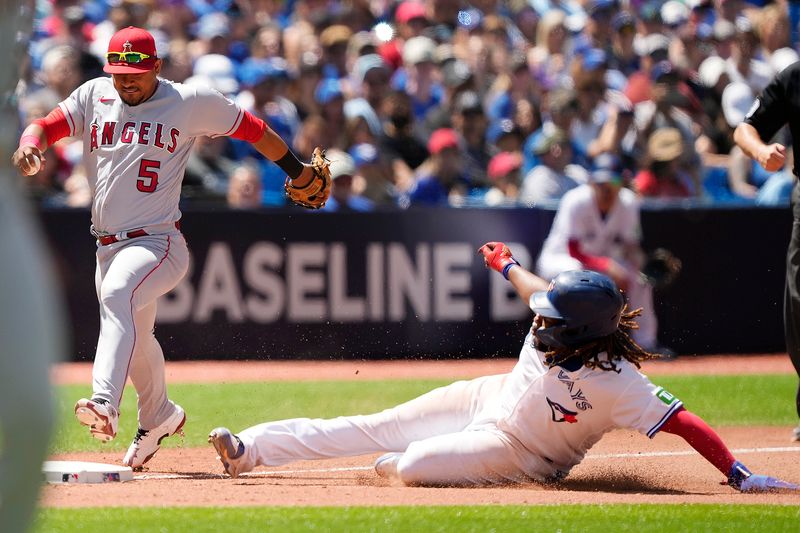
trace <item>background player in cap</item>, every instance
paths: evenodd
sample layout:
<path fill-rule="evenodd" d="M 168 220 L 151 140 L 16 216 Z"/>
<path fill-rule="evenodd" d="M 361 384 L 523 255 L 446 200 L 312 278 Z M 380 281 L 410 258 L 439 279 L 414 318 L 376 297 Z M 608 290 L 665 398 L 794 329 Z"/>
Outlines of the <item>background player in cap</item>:
<path fill-rule="evenodd" d="M 755 160 L 767 171 L 776 172 L 784 166 L 787 156 L 787 147 L 774 137 L 788 123 L 792 139 L 795 158 L 800 152 L 800 123 L 796 118 L 800 112 L 800 62 L 796 62 L 780 72 L 754 101 L 743 122 L 737 126 L 734 132 L 734 140 L 746 155 Z M 786 277 L 783 312 L 786 347 L 793 365 L 800 377 L 800 186 L 795 178 L 791 198 L 794 222 L 788 247 L 786 263 Z M 796 394 L 796 411 L 800 418 L 800 384 Z M 793 431 L 792 440 L 800 442 L 800 424 Z M 795 159 L 793 174 L 798 177 L 798 163 Z"/>
<path fill-rule="evenodd" d="M 162 66 L 151 33 L 131 26 L 115 33 L 109 43 L 105 71 L 112 76 L 93 79 L 80 86 L 43 119 L 36 120 L 24 130 L 12 161 L 23 174 L 33 174 L 44 161 L 42 154 L 47 147 L 67 135 L 83 139 L 83 158 L 93 195 L 91 232 L 97 240 L 96 290 L 100 306 L 101 325 L 93 371 L 93 393 L 91 399 L 80 399 L 75 406 L 76 417 L 99 440 L 108 441 L 116 436 L 121 398 L 128 375 L 137 391 L 139 429 L 122 462 L 139 468 L 157 452 L 161 439 L 179 431 L 187 418 L 182 408 L 167 398 L 163 353 L 153 334 L 157 298 L 175 287 L 187 271 L 190 256 L 179 226 L 180 212 L 178 206 L 185 165 L 197 136 L 230 136 L 251 142 L 260 153 L 277 164 L 287 173 L 286 194 L 308 207 L 322 207 L 329 192 L 329 177 L 312 166 L 300 162 L 273 129 L 214 90 L 173 83 L 158 77 Z"/>
<path fill-rule="evenodd" d="M 375 462 L 377 474 L 411 485 L 480 485 L 531 481 L 548 482 L 562 480 L 603 434 L 615 428 L 628 427 L 652 437 L 660 430 L 679 435 L 725 475 L 730 485 L 742 491 L 795 490 L 799 487 L 764 475 L 754 475 L 737 461 L 716 433 L 701 419 L 684 408 L 680 400 L 637 371 L 640 362 L 655 357 L 642 349 L 630 337 L 640 310 L 628 311 L 623 295 L 608 276 L 589 270 L 562 272 L 550 284 L 520 266 L 504 243 L 490 242 L 479 248 L 487 266 L 503 274 L 512 284 L 520 297 L 536 314 L 514 369 L 509 373 L 453 383 L 383 412 L 325 420 L 302 418 L 265 423 L 247 429 L 237 435 L 218 427 L 209 436 L 228 474 L 234 477 L 259 465 L 276 466 L 299 459 L 317 459 L 389 451 Z"/>

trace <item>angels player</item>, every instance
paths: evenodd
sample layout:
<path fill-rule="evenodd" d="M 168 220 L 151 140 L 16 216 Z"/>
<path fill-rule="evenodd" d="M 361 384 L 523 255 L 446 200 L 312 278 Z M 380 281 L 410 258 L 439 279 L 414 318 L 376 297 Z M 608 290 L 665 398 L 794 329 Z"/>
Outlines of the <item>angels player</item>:
<path fill-rule="evenodd" d="M 62 137 L 75 136 L 83 140 L 83 157 L 93 194 L 91 234 L 97 239 L 96 291 L 100 306 L 101 325 L 93 371 L 93 393 L 91 399 L 80 399 L 75 406 L 76 417 L 97 438 L 106 442 L 116 437 L 120 404 L 126 379 L 129 375 L 138 395 L 139 429 L 122 462 L 138 469 L 158 451 L 160 440 L 181 430 L 186 418 L 183 408 L 168 399 L 165 382 L 163 353 L 153 334 L 157 298 L 175 287 L 188 270 L 189 253 L 178 223 L 181 217 L 178 205 L 185 166 L 196 137 L 227 135 L 251 142 L 261 154 L 280 165 L 299 187 L 314 180 L 312 168 L 298 161 L 278 135 L 261 121 L 215 91 L 186 86 L 158 78 L 161 67 L 152 35 L 144 29 L 129 27 L 114 33 L 108 45 L 108 64 L 103 68 L 112 78 L 97 78 L 84 83 L 45 118 L 34 122 L 23 133 L 12 161 L 23 174 L 34 174 L 44 162 L 43 151 Z"/>
<path fill-rule="evenodd" d="M 640 247 L 641 233 L 639 202 L 634 192 L 622 186 L 622 178 L 616 168 L 616 158 L 610 154 L 601 154 L 594 160 L 595 167 L 589 176 L 589 182 L 566 193 L 561 200 L 552 226 L 538 259 L 536 268 L 537 274 L 546 279 L 552 279 L 560 272 L 584 268 L 606 274 L 627 294 L 633 308 L 643 308 L 638 330 L 633 332 L 633 338 L 640 345 L 649 350 L 657 350 L 657 322 L 653 306 L 652 287 L 643 280 L 639 273 L 644 260 L 644 255 Z"/>
<path fill-rule="evenodd" d="M 630 428 L 652 437 L 661 430 L 681 436 L 726 476 L 730 485 L 742 491 L 763 491 L 778 488 L 797 490 L 797 486 L 766 476 L 753 474 L 737 461 L 714 431 L 701 419 L 684 408 L 681 401 L 637 371 L 640 361 L 656 357 L 642 350 L 629 336 L 640 310 L 628 311 L 622 294 L 608 276 L 590 271 L 571 271 L 560 274 L 550 284 L 520 266 L 504 243 L 489 242 L 480 249 L 488 266 L 503 274 L 536 314 L 521 351 L 518 362 L 510 373 L 454 383 L 377 414 L 341 417 L 327 420 L 301 418 L 260 424 L 235 435 L 225 428 L 216 428 L 209 436 L 228 474 L 234 477 L 259 465 L 277 466 L 298 459 L 317 459 L 390 451 L 375 462 L 377 474 L 411 485 L 481 485 L 531 481 L 550 482 L 564 478 L 603 434 L 616 428 Z"/>

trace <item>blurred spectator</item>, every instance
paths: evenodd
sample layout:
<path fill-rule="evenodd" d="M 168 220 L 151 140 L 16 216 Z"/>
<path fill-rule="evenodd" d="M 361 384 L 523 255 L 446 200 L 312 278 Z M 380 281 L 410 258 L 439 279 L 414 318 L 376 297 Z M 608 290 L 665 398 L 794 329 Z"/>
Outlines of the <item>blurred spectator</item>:
<path fill-rule="evenodd" d="M 188 159 L 182 184 L 182 196 L 187 199 L 202 200 L 215 200 L 224 198 L 228 187 L 228 177 L 232 175 L 238 164 L 233 157 L 230 138 L 222 136 L 213 138 L 207 137 L 198 137 Z"/>
<path fill-rule="evenodd" d="M 326 67 L 332 67 L 332 71 L 323 73 L 327 76 L 333 76 L 341 78 L 347 75 L 347 68 L 346 55 L 348 42 L 352 35 L 352 30 L 347 26 L 341 24 L 337 24 L 325 28 L 320 35 L 319 40 L 323 53 L 323 62 Z"/>
<path fill-rule="evenodd" d="M 523 173 L 527 175 L 539 162 L 539 158 L 534 152 L 534 147 L 539 142 L 539 138 L 544 132 L 557 128 L 569 133 L 577 111 L 577 98 L 575 92 L 570 89 L 556 89 L 546 95 L 543 105 L 543 125 L 526 139 L 523 149 Z"/>
<path fill-rule="evenodd" d="M 532 149 L 540 162 L 524 177 L 520 197 L 521 201 L 530 206 L 558 202 L 566 192 L 578 186 L 585 178 L 582 174 L 580 167 L 571 164 L 572 158 L 572 148 L 565 131 L 557 127 L 550 127 L 541 134 Z"/>
<path fill-rule="evenodd" d="M 521 155 L 517 152 L 500 152 L 490 160 L 488 168 L 488 176 L 492 186 L 486 193 L 484 197 L 485 204 L 490 207 L 511 206 L 516 204 L 520 194 L 521 176 L 520 172 L 522 161 Z"/>
<path fill-rule="evenodd" d="M 611 22 L 612 33 L 611 36 L 611 45 L 609 57 L 609 68 L 618 71 L 627 77 L 639 70 L 640 66 L 640 58 L 636 51 L 634 44 L 634 38 L 636 34 L 636 21 L 632 14 L 626 11 L 621 11 L 614 16 Z"/>
<path fill-rule="evenodd" d="M 428 25 L 426 6 L 422 2 L 411 0 L 407 0 L 400 3 L 397 8 L 394 15 L 396 23 L 396 30 L 401 40 L 406 41 L 414 37 L 421 36 Z"/>
<path fill-rule="evenodd" d="M 227 199 L 228 206 L 235 209 L 256 209 L 260 207 L 262 203 L 262 185 L 258 170 L 256 166 L 252 164 L 242 164 L 231 174 L 228 186 Z"/>
<path fill-rule="evenodd" d="M 636 196 L 632 191 L 623 187 L 617 159 L 609 154 L 603 154 L 595 159 L 589 182 L 567 192 L 561 201 L 549 234 L 544 244 L 536 265 L 537 274 L 546 279 L 551 279 L 563 271 L 586 268 L 607 274 L 627 294 L 630 308 L 642 307 L 643 313 L 639 320 L 639 329 L 634 331 L 633 339 L 647 350 L 657 349 L 657 324 L 652 301 L 652 288 L 644 282 L 639 274 L 644 258 L 640 243 L 641 233 L 639 206 Z"/>
<path fill-rule="evenodd" d="M 394 91 L 387 96 L 384 105 L 384 113 L 387 119 L 384 125 L 385 137 L 382 141 L 382 148 L 397 156 L 409 169 L 416 169 L 428 158 L 429 153 L 425 146 L 414 136 L 415 118 L 413 113 L 411 98 L 405 93 L 401 91 Z"/>
<path fill-rule="evenodd" d="M 436 80 L 437 73 L 434 59 L 435 43 L 428 37 L 421 36 L 412 38 L 404 44 L 402 53 L 403 63 L 403 68 L 396 71 L 392 79 L 392 87 L 405 92 L 411 97 L 413 113 L 417 119 L 422 119 L 429 110 L 439 105 L 442 101 L 444 92 L 442 87 Z"/>
<path fill-rule="evenodd" d="M 425 117 L 423 128 L 426 136 L 436 129 L 447 127 L 452 127 L 452 117 L 456 102 L 462 93 L 476 90 L 473 73 L 467 63 L 459 59 L 451 58 L 443 63 L 441 69 L 444 91 L 443 101 L 436 107 L 428 111 Z"/>
<path fill-rule="evenodd" d="M 517 152 L 521 154 L 525 138 L 521 129 L 515 122 L 510 119 L 506 118 L 491 123 L 487 131 L 486 136 L 489 147 L 492 153 L 505 152 Z"/>
<path fill-rule="evenodd" d="M 757 34 L 759 38 L 762 55 L 762 59 L 766 62 L 771 64 L 773 55 L 777 51 L 791 45 L 790 38 L 790 23 L 787 8 L 782 4 L 768 4 L 759 13 L 757 19 Z"/>
<path fill-rule="evenodd" d="M 47 89 L 54 92 L 59 101 L 66 99 L 82 82 L 80 64 L 80 53 L 70 45 L 61 45 L 50 49 L 45 54 L 42 61 L 42 71 L 41 80 Z"/>
<path fill-rule="evenodd" d="M 707 118 L 704 133 L 712 144 L 708 152 L 719 154 L 728 154 L 733 146 L 732 130 L 728 124 L 722 112 L 722 97 L 723 91 L 730 81 L 725 60 L 717 56 L 712 56 L 703 61 L 698 72 L 698 77 L 703 90 L 701 101 L 704 114 Z M 719 158 L 709 161 L 707 157 L 703 162 L 710 166 L 727 167 L 727 159 L 719 160 Z"/>
<path fill-rule="evenodd" d="M 773 77 L 773 73 L 768 64 L 756 58 L 759 42 L 751 23 L 746 17 L 739 17 L 736 22 L 736 34 L 730 56 L 727 60 L 730 79 L 734 82 L 745 82 L 755 94 L 760 93 Z"/>
<path fill-rule="evenodd" d="M 380 112 L 383 100 L 389 89 L 390 69 L 383 59 L 377 54 L 368 54 L 360 57 L 356 60 L 353 71 L 354 85 L 357 94 L 363 97 L 376 112 Z"/>
<path fill-rule="evenodd" d="M 562 10 L 554 9 L 547 12 L 538 23 L 536 45 L 528 52 L 528 59 L 532 71 L 547 87 L 553 87 L 561 84 L 568 75 L 569 62 L 565 50 L 567 35 L 564 26 L 566 15 Z"/>
<path fill-rule="evenodd" d="M 634 181 L 636 189 L 641 195 L 646 197 L 667 199 L 672 198 L 687 198 L 693 196 L 695 192 L 690 176 L 681 171 L 679 161 L 684 151 L 683 139 L 679 130 L 675 128 L 667 127 L 655 130 L 648 140 L 648 151 L 647 155 L 649 163 L 635 176 Z"/>
<path fill-rule="evenodd" d="M 469 181 L 465 174 L 465 159 L 463 153 L 460 149 L 458 135 L 453 129 L 443 128 L 433 132 L 428 143 L 429 159 L 417 169 L 416 181 L 408 193 L 407 203 L 412 206 L 422 205 L 439 206 L 450 204 L 458 205 L 469 192 Z"/>
<path fill-rule="evenodd" d="M 479 96 L 473 92 L 463 92 L 459 97 L 455 105 L 455 113 L 453 117 L 453 129 L 460 134 L 464 142 L 463 151 L 463 156 L 465 160 L 465 171 L 471 184 L 481 186 L 488 185 L 486 171 L 490 156 L 486 140 L 486 134 L 488 126 L 488 122 Z"/>
<path fill-rule="evenodd" d="M 228 97 L 233 97 L 239 90 L 239 84 L 236 78 L 235 69 L 235 65 L 227 56 L 219 54 L 208 54 L 198 58 L 194 65 L 193 72 L 193 77 L 197 77 L 197 79 L 190 79 L 183 82 L 190 84 L 195 83 L 201 86 L 211 87 L 224 95 Z"/>
<path fill-rule="evenodd" d="M 712 28 L 712 36 L 716 53 L 721 57 L 726 60 L 731 57 L 735 38 L 736 38 L 736 27 L 733 22 L 723 19 L 719 19 L 714 24 Z"/>
<path fill-rule="evenodd" d="M 413 177 L 410 173 L 404 174 L 399 174 L 393 171 L 392 161 L 384 154 L 380 153 L 379 147 L 371 143 L 361 143 L 353 146 L 349 151 L 356 169 L 356 177 L 363 181 L 363 196 L 371 201 L 377 206 L 398 206 L 401 196 L 409 190 L 413 183 Z"/>
<path fill-rule="evenodd" d="M 326 156 L 331 161 L 330 168 L 332 183 L 331 195 L 323 208 L 324 211 L 331 211 L 344 212 L 351 211 L 362 212 L 374 210 L 372 202 L 366 198 L 354 192 L 353 185 L 356 168 L 352 157 L 347 153 L 337 149 L 327 150 Z"/>
<path fill-rule="evenodd" d="M 327 122 L 324 138 L 320 139 L 320 146 L 331 147 L 344 147 L 345 124 L 344 109 L 344 98 L 341 80 L 334 78 L 324 78 L 320 82 L 315 91 L 315 99 L 319 107 L 320 116 Z"/>

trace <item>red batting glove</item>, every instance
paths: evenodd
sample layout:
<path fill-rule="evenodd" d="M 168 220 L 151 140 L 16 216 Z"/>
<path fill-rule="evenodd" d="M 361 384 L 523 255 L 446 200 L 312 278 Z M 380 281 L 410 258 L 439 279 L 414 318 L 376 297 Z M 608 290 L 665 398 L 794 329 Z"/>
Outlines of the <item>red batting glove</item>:
<path fill-rule="evenodd" d="M 519 262 L 513 257 L 511 251 L 506 244 L 499 242 L 488 242 L 481 247 L 478 251 L 484 256 L 486 266 L 500 273 L 508 280 L 508 273 L 512 266 L 519 266 Z"/>

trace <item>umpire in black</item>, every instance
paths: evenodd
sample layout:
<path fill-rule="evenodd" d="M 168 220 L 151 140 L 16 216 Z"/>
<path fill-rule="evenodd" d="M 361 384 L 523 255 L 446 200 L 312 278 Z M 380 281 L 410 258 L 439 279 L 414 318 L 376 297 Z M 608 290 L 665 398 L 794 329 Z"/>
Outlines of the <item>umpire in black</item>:
<path fill-rule="evenodd" d="M 800 174 L 797 157 L 800 153 L 800 62 L 796 62 L 779 73 L 756 99 L 744 119 L 734 132 L 734 140 L 743 151 L 768 171 L 779 171 L 786 161 L 786 147 L 778 142 L 771 142 L 778 131 L 788 123 L 792 139 L 793 152 L 795 156 L 793 172 L 796 178 Z M 800 186 L 795 178 L 791 201 L 794 221 L 787 253 L 784 304 L 784 324 L 786 347 L 794 366 L 800 377 Z M 792 440 L 800 442 L 800 425 L 794 429 Z M 800 385 L 796 397 L 796 408 L 800 418 Z"/>

